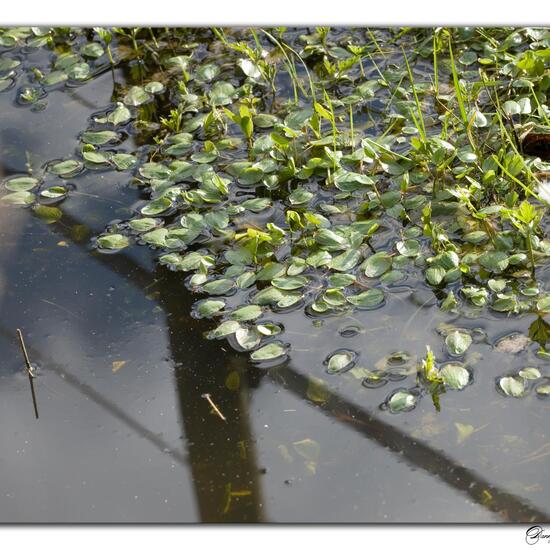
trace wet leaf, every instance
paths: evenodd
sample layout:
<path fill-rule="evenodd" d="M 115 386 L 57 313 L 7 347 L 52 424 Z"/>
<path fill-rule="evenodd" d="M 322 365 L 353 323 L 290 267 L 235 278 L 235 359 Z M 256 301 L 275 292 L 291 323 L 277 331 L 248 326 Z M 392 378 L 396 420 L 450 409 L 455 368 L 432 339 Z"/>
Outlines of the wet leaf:
<path fill-rule="evenodd" d="M 57 175 L 65 177 L 72 176 L 83 168 L 83 165 L 79 160 L 70 160 L 62 161 L 49 165 L 49 171 Z"/>
<path fill-rule="evenodd" d="M 261 361 L 273 359 L 280 357 L 286 354 L 286 348 L 282 344 L 278 343 L 272 343 L 266 345 L 251 353 L 251 359 L 254 361 Z"/>
<path fill-rule="evenodd" d="M 235 332 L 235 337 L 238 344 L 245 350 L 250 350 L 254 348 L 259 344 L 261 340 L 261 336 L 259 332 L 254 328 L 246 328 L 238 328 Z"/>
<path fill-rule="evenodd" d="M 81 137 L 82 141 L 85 143 L 96 145 L 102 145 L 114 141 L 118 140 L 118 136 L 117 132 L 105 130 L 96 132 L 88 131 L 83 133 Z"/>
<path fill-rule="evenodd" d="M 232 320 L 228 320 L 223 322 L 217 327 L 209 333 L 209 337 L 218 339 L 223 338 L 232 334 L 236 333 L 241 327 L 240 323 Z"/>
<path fill-rule="evenodd" d="M 109 234 L 100 237 L 97 239 L 97 243 L 100 248 L 113 250 L 117 250 L 125 248 L 129 245 L 129 239 L 125 235 L 117 234 Z"/>
<path fill-rule="evenodd" d="M 365 269 L 364 273 L 368 277 L 377 277 L 381 275 L 390 269 L 392 264 L 392 260 L 389 254 L 385 252 L 379 252 L 369 257 L 363 264 Z"/>
<path fill-rule="evenodd" d="M 154 218 L 139 218 L 137 219 L 131 220 L 127 223 L 131 229 L 138 232 L 144 232 L 149 231 L 153 229 L 157 226 L 158 220 Z"/>
<path fill-rule="evenodd" d="M 399 253 L 404 256 L 409 257 L 416 257 L 420 252 L 420 245 L 419 241 L 412 239 L 407 240 L 398 242 L 396 246 Z"/>
<path fill-rule="evenodd" d="M 500 388 L 504 393 L 506 395 L 512 397 L 524 397 L 526 389 L 525 381 L 521 378 L 507 376 L 499 379 L 498 383 Z"/>
<path fill-rule="evenodd" d="M 14 192 L 23 191 L 29 191 L 35 187 L 40 182 L 37 178 L 26 176 L 20 176 L 16 177 L 13 177 L 5 181 L 5 187 L 9 190 Z"/>
<path fill-rule="evenodd" d="M 418 395 L 414 394 L 407 390 L 399 389 L 392 393 L 387 400 L 387 404 L 389 409 L 392 413 L 407 412 L 413 409 L 416 405 L 418 400 Z"/>
<path fill-rule="evenodd" d="M 262 308 L 257 305 L 247 305 L 249 306 L 244 306 L 234 311 L 230 314 L 231 318 L 238 321 L 250 321 L 256 319 L 262 315 Z"/>
<path fill-rule="evenodd" d="M 537 368 L 531 367 L 526 367 L 528 368 L 521 369 L 518 373 L 520 377 L 526 380 L 533 380 L 537 379 L 541 377 L 541 373 L 540 372 Z"/>
<path fill-rule="evenodd" d="M 138 106 L 150 100 L 151 96 L 142 87 L 138 86 L 132 86 L 124 98 L 124 104 L 131 106 Z"/>
<path fill-rule="evenodd" d="M 211 295 L 221 295 L 225 294 L 235 286 L 235 282 L 230 279 L 219 279 L 208 282 L 201 287 L 203 291 Z"/>
<path fill-rule="evenodd" d="M 450 355 L 457 356 L 463 355 L 465 353 L 472 343 L 472 338 L 469 334 L 465 332 L 453 331 L 446 337 L 445 342 L 448 351 Z"/>
<path fill-rule="evenodd" d="M 169 198 L 165 197 L 160 197 L 155 199 L 147 204 L 141 209 L 141 213 L 147 216 L 155 216 L 161 214 L 166 211 L 172 207 L 172 202 Z"/>
<path fill-rule="evenodd" d="M 1 200 L 6 203 L 14 205 L 27 205 L 32 204 L 35 200 L 35 195 L 28 191 L 18 191 L 16 192 L 7 194 L 2 197 Z"/>
<path fill-rule="evenodd" d="M 441 368 L 440 373 L 446 386 L 450 388 L 459 390 L 462 389 L 468 385 L 470 381 L 470 374 L 468 370 L 462 366 L 454 364 L 450 364 Z"/>
<path fill-rule="evenodd" d="M 384 294 L 382 290 L 376 288 L 374 289 L 370 289 L 366 291 L 356 295 L 346 297 L 347 301 L 352 304 L 358 307 L 365 308 L 372 308 L 377 306 L 384 301 Z"/>
<path fill-rule="evenodd" d="M 59 186 L 52 186 L 41 191 L 40 196 L 44 198 L 51 199 L 62 199 L 67 195 L 68 191 L 67 187 Z"/>
<path fill-rule="evenodd" d="M 327 372 L 330 374 L 336 374 L 348 371 L 355 365 L 356 353 L 349 351 L 343 350 L 334 353 L 328 357 L 326 361 L 327 365 Z"/>

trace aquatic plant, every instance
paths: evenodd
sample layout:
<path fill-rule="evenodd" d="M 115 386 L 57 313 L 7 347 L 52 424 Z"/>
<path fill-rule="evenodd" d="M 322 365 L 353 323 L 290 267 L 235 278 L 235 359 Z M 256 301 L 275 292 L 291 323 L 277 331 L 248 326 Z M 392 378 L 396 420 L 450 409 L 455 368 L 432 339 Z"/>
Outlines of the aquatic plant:
<path fill-rule="evenodd" d="M 43 208 L 71 198 L 70 180 L 87 170 L 126 172 L 129 185 L 139 186 L 145 198 L 131 219 L 112 224 L 93 241 L 99 251 L 115 253 L 135 244 L 151 247 L 163 266 L 184 273 L 187 287 L 202 297 L 194 313 L 213 322 L 208 338 L 227 339 L 235 348 L 248 353 L 255 364 L 271 366 L 285 361 L 291 352 L 284 340 L 284 327 L 271 323 L 268 315 L 302 308 L 310 318 L 322 319 L 359 309 L 382 309 L 390 295 L 408 281 L 423 281 L 443 310 L 472 316 L 487 308 L 499 314 L 537 313 L 530 335 L 544 353 L 549 331 L 545 320 L 548 297 L 538 275 L 550 261 L 550 243 L 543 234 L 547 204 L 539 175 L 550 168 L 548 154 L 529 155 L 526 137 L 549 133 L 550 31 L 543 29 L 424 29 L 334 32 L 325 27 L 303 35 L 287 29 L 60 29 L 13 28 L 0 30 L 0 92 L 14 90 L 17 102 L 32 109 L 45 109 L 51 89 L 81 85 L 111 69 L 115 80 L 113 102 L 95 115 L 80 136 L 80 148 L 74 158 L 54 159 L 40 172 L 7 178 L 1 202 L 30 208 L 52 223 L 61 215 Z M 462 389 L 470 380 L 467 369 L 453 363 L 437 369 L 430 350 L 419 373 L 420 387 L 428 390 L 437 408 L 444 388 Z M 356 368 L 356 352 L 341 349 L 327 359 L 327 372 L 339 375 Z M 47 64 L 22 68 L 17 48 L 43 48 L 51 53 Z M 473 340 L 457 330 L 445 339 L 451 356 L 463 356 Z M 389 402 L 409 411 L 420 395 L 392 395 Z M 499 387 L 507 394 L 517 394 L 515 382 L 506 381 Z M 126 143 L 130 135 L 145 147 L 132 150 Z M 125 73 L 122 83 L 114 73 L 120 69 Z"/>

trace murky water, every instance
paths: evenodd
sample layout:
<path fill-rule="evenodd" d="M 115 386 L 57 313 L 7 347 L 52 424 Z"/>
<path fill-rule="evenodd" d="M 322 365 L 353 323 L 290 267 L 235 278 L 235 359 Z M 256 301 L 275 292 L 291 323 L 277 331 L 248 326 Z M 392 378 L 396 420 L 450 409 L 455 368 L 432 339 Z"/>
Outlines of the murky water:
<path fill-rule="evenodd" d="M 48 225 L 24 209 L 2 207 L 0 211 L 0 415 L 0 522 L 461 522 L 534 521 L 550 520 L 550 487 L 544 476 L 550 462 L 547 421 L 550 404 L 534 395 L 515 400 L 501 396 L 495 388 L 496 377 L 526 366 L 536 366 L 546 376 L 550 368 L 528 348 L 516 354 L 495 352 L 492 345 L 505 334 L 527 331 L 532 317 L 455 319 L 432 304 L 432 292 L 408 280 L 391 288 L 384 308 L 323 320 L 308 317 L 300 310 L 270 317 L 285 324 L 285 340 L 293 346 L 289 362 L 269 369 L 255 367 L 225 343 L 204 339 L 212 324 L 189 315 L 195 299 L 185 288 L 182 276 L 157 265 L 147 247 L 131 247 L 118 254 L 100 254 L 92 249 L 89 240 L 113 220 L 128 217 L 140 193 L 127 185 L 127 174 L 110 171 L 88 171 L 72 181 L 76 186 L 59 222 Z M 72 154 L 88 117 L 111 103 L 114 76 L 108 72 L 77 89 L 49 93 L 47 109 L 37 112 L 15 105 L 13 89 L 0 94 L 0 168 L 3 178 Z M 401 351 L 420 358 L 429 344 L 439 358 L 446 358 L 442 336 L 436 331 L 444 322 L 481 331 L 468 356 L 475 381 L 463 391 L 450 391 L 441 396 L 441 412 L 437 412 L 428 396 L 409 414 L 392 414 L 378 407 L 392 390 L 413 385 L 414 377 L 373 388 L 364 388 L 353 370 L 338 376 L 326 374 L 323 360 L 338 347 L 358 352 L 358 367 L 372 369 L 386 355 Z M 30 390 L 15 332 L 21 328 L 32 360 L 38 368 L 36 387 L 40 419 L 34 419 Z M 204 394 L 208 394 L 225 420 L 215 413 Z"/>

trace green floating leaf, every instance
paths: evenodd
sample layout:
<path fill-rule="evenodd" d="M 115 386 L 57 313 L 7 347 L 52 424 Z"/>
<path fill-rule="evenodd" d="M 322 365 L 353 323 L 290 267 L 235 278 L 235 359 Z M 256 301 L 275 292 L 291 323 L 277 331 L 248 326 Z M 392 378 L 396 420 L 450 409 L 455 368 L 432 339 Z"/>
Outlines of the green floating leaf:
<path fill-rule="evenodd" d="M 261 307 L 257 305 L 248 305 L 237 309 L 230 314 L 231 319 L 239 321 L 251 321 L 256 319 L 261 316 L 263 312 Z"/>
<path fill-rule="evenodd" d="M 83 151 L 82 153 L 83 159 L 92 164 L 97 164 L 99 165 L 104 164 L 108 164 L 110 159 L 108 155 L 104 153 L 96 151 Z"/>
<path fill-rule="evenodd" d="M 225 302 L 222 300 L 204 300 L 197 305 L 197 311 L 201 317 L 210 317 L 221 310 L 225 307 Z"/>
<path fill-rule="evenodd" d="M 90 131 L 84 132 L 81 136 L 81 140 L 85 143 L 96 145 L 102 145 L 114 141 L 118 140 L 118 134 L 113 131 L 106 130 L 95 132 Z"/>
<path fill-rule="evenodd" d="M 390 255 L 386 252 L 378 252 L 367 258 L 363 265 L 365 269 L 364 273 L 368 278 L 377 277 L 381 275 L 390 269 L 392 264 L 392 259 Z"/>
<path fill-rule="evenodd" d="M 116 250 L 123 249 L 129 245 L 129 239 L 125 235 L 119 234 L 110 234 L 99 237 L 96 241 L 99 247 L 103 249 Z"/>
<path fill-rule="evenodd" d="M 540 378 L 542 376 L 540 372 L 537 368 L 531 367 L 526 367 L 528 368 L 521 369 L 518 373 L 518 375 L 522 378 L 526 380 L 534 380 Z"/>
<path fill-rule="evenodd" d="M 132 86 L 124 98 L 124 104 L 131 106 L 138 106 L 143 104 L 151 99 L 151 95 L 147 92 L 140 86 Z"/>
<path fill-rule="evenodd" d="M 478 257 L 479 264 L 484 267 L 487 271 L 499 273 L 503 271 L 507 268 L 509 263 L 509 259 L 508 255 L 504 252 L 500 251 L 496 251 L 492 252 L 486 252 Z"/>
<path fill-rule="evenodd" d="M 469 384 L 470 380 L 470 372 L 463 366 L 455 364 L 449 364 L 442 367 L 439 372 L 446 386 L 452 389 L 461 390 Z"/>
<path fill-rule="evenodd" d="M 407 240 L 398 242 L 396 246 L 397 249 L 400 254 L 407 257 L 415 257 L 419 255 L 420 251 L 420 245 L 419 241 L 412 239 Z"/>
<path fill-rule="evenodd" d="M 230 279 L 218 279 L 207 283 L 203 285 L 202 290 L 207 293 L 213 295 L 221 295 L 225 294 L 235 287 L 235 283 Z"/>
<path fill-rule="evenodd" d="M 445 268 L 438 266 L 432 266 L 426 270 L 425 275 L 427 282 L 432 285 L 436 286 L 440 285 L 444 278 L 446 274 Z"/>
<path fill-rule="evenodd" d="M 155 228 L 158 224 L 158 220 L 154 218 L 139 218 L 137 219 L 131 220 L 127 223 L 131 229 L 138 232 L 145 232 L 150 231 Z"/>
<path fill-rule="evenodd" d="M 40 181 L 39 179 L 33 177 L 25 176 L 17 176 L 6 180 L 4 184 L 7 189 L 14 192 L 21 191 L 29 191 L 35 187 Z"/>
<path fill-rule="evenodd" d="M 384 300 L 384 294 L 382 290 L 376 288 L 374 289 L 370 289 L 361 293 L 357 295 L 349 296 L 346 298 L 348 302 L 355 306 L 363 308 L 373 308 L 381 304 Z"/>
<path fill-rule="evenodd" d="M 469 333 L 458 331 L 453 331 L 446 337 L 445 341 L 449 354 L 455 356 L 459 356 L 465 353 L 472 343 L 472 338 Z"/>
<path fill-rule="evenodd" d="M 172 207 L 172 202 L 169 198 L 165 197 L 160 197 L 151 201 L 141 209 L 141 213 L 147 216 L 156 216 L 166 211 Z"/>
<path fill-rule="evenodd" d="M 19 191 L 7 194 L 1 198 L 3 202 L 14 205 L 27 205 L 32 204 L 35 200 L 35 195 L 28 191 Z"/>
<path fill-rule="evenodd" d="M 209 338 L 213 338 L 217 339 L 224 338 L 228 336 L 237 332 L 241 327 L 240 323 L 232 320 L 228 320 L 221 323 L 217 328 L 213 330 L 208 333 Z"/>
<path fill-rule="evenodd" d="M 499 379 L 498 384 L 500 388 L 506 396 L 515 397 L 523 397 L 526 393 L 526 387 L 525 380 L 522 378 L 507 376 Z"/>
<path fill-rule="evenodd" d="M 298 289 L 304 287 L 308 283 L 308 279 L 303 276 L 297 276 L 293 277 L 279 277 L 272 279 L 271 284 L 275 287 L 282 290 L 293 290 Z"/>
<path fill-rule="evenodd" d="M 65 177 L 74 175 L 78 172 L 83 168 L 83 163 L 77 160 L 69 159 L 71 160 L 62 161 L 49 165 L 48 170 L 54 174 Z"/>
<path fill-rule="evenodd" d="M 65 197 L 68 193 L 68 188 L 61 186 L 52 186 L 41 191 L 40 196 L 47 199 L 61 199 Z"/>
<path fill-rule="evenodd" d="M 328 357 L 326 361 L 327 367 L 327 373 L 332 374 L 337 374 L 345 372 L 351 369 L 355 364 L 357 354 L 355 352 L 346 350 L 342 350 L 334 353 Z"/>
<path fill-rule="evenodd" d="M 286 347 L 279 343 L 271 343 L 266 345 L 251 353 L 251 359 L 255 361 L 261 361 L 274 359 L 283 356 L 287 353 Z"/>
<path fill-rule="evenodd" d="M 418 395 L 407 390 L 403 389 L 398 389 L 391 394 L 386 401 L 387 406 L 392 413 L 407 412 L 415 408 L 418 401 Z"/>
<path fill-rule="evenodd" d="M 260 343 L 261 339 L 261 335 L 255 327 L 251 328 L 240 327 L 235 333 L 235 337 L 238 344 L 245 350 L 250 350 L 256 347 Z"/>
<path fill-rule="evenodd" d="M 550 384 L 545 384 L 537 387 L 535 391 L 536 391 L 537 395 L 541 396 L 542 397 L 546 397 L 550 396 Z"/>
<path fill-rule="evenodd" d="M 108 122 L 116 126 L 117 125 L 124 124 L 129 121 L 132 117 L 129 109 L 121 103 L 117 103 L 117 107 L 110 113 L 108 114 L 107 119 Z"/>

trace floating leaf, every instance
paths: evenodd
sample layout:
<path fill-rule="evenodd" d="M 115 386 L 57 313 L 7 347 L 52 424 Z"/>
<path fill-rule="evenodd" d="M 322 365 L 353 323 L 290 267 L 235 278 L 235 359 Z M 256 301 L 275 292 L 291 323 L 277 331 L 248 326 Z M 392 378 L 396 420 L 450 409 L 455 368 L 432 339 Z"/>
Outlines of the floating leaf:
<path fill-rule="evenodd" d="M 443 267 L 439 266 L 432 266 L 426 270 L 425 275 L 426 279 L 428 283 L 434 286 L 438 286 L 443 280 L 447 271 Z"/>
<path fill-rule="evenodd" d="M 364 308 L 372 308 L 377 306 L 384 301 L 384 294 L 382 290 L 376 288 L 374 289 L 370 289 L 361 293 L 357 295 L 349 296 L 346 298 L 348 302 L 356 306 Z"/>
<path fill-rule="evenodd" d="M 84 132 L 81 136 L 82 142 L 95 145 L 102 145 L 114 141 L 118 140 L 118 134 L 113 131 L 106 130 L 102 131 L 94 132 L 90 131 Z"/>
<path fill-rule="evenodd" d="M 286 354 L 286 348 L 282 344 L 278 343 L 271 343 L 266 345 L 251 353 L 251 359 L 255 361 L 261 361 L 273 359 L 280 357 Z"/>
<path fill-rule="evenodd" d="M 37 178 L 26 176 L 16 176 L 18 177 L 13 177 L 5 181 L 5 187 L 9 190 L 14 192 L 21 191 L 29 191 L 35 187 L 39 182 Z"/>
<path fill-rule="evenodd" d="M 54 199 L 56 200 L 64 198 L 68 193 L 68 188 L 61 186 L 52 186 L 41 191 L 40 196 L 47 199 Z"/>
<path fill-rule="evenodd" d="M 172 202 L 169 198 L 165 197 L 160 197 L 150 202 L 141 209 L 141 213 L 147 216 L 155 216 L 160 214 L 164 212 L 172 207 Z"/>
<path fill-rule="evenodd" d="M 240 323 L 232 320 L 228 320 L 223 322 L 215 329 L 211 331 L 208 335 L 211 338 L 217 338 L 215 339 L 223 338 L 232 334 L 236 333 L 241 327 Z"/>
<path fill-rule="evenodd" d="M 2 201 L 13 205 L 27 205 L 32 204 L 35 200 L 35 195 L 28 191 L 16 191 L 18 192 L 11 193 L 6 195 L 1 198 Z"/>
<path fill-rule="evenodd" d="M 221 295 L 225 294 L 235 287 L 235 283 L 230 279 L 218 279 L 207 283 L 203 285 L 202 290 L 207 293 L 213 295 Z"/>
<path fill-rule="evenodd" d="M 97 240 L 98 246 L 104 249 L 117 250 L 125 248 L 129 245 L 129 239 L 125 235 L 117 234 L 110 234 L 99 237 Z"/>
<path fill-rule="evenodd" d="M 487 271 L 499 273 L 503 271 L 508 267 L 509 261 L 508 255 L 504 252 L 498 251 L 493 252 L 486 252 L 480 256 L 479 255 L 478 261 Z"/>
<path fill-rule="evenodd" d="M 210 317 L 221 310 L 225 307 L 225 302 L 222 300 L 204 300 L 198 304 L 197 308 L 197 312 L 203 317 Z"/>
<path fill-rule="evenodd" d="M 418 395 L 407 390 L 403 389 L 397 389 L 387 398 L 386 402 L 389 409 L 392 413 L 407 412 L 413 409 L 416 405 L 418 401 Z"/>
<path fill-rule="evenodd" d="M 416 257 L 420 252 L 420 245 L 419 241 L 412 239 L 407 240 L 398 242 L 396 246 L 397 249 L 400 254 L 407 257 Z"/>
<path fill-rule="evenodd" d="M 518 373 L 520 377 L 526 380 L 533 380 L 537 379 L 541 377 L 541 373 L 540 372 L 537 368 L 531 367 L 526 367 L 528 368 L 521 369 Z"/>
<path fill-rule="evenodd" d="M 121 103 L 117 103 L 117 107 L 110 113 L 109 113 L 107 117 L 107 121 L 114 125 L 119 125 L 124 124 L 131 120 L 132 116 L 128 108 Z"/>
<path fill-rule="evenodd" d="M 541 396 L 542 397 L 546 397 L 550 396 L 550 384 L 545 384 L 537 387 L 535 391 L 536 391 L 537 395 Z"/>
<path fill-rule="evenodd" d="M 455 356 L 459 356 L 465 353 L 472 343 L 472 338 L 469 333 L 458 331 L 453 331 L 446 337 L 445 341 L 449 354 Z"/>
<path fill-rule="evenodd" d="M 244 306 L 234 311 L 230 315 L 232 319 L 239 321 L 250 321 L 256 319 L 262 315 L 262 308 L 257 305 L 247 305 L 249 306 Z"/>
<path fill-rule="evenodd" d="M 385 252 L 379 252 L 369 257 L 363 264 L 365 269 L 364 273 L 368 277 L 377 277 L 381 275 L 390 269 L 392 264 L 392 260 L 390 255 Z"/>
<path fill-rule="evenodd" d="M 470 372 L 462 366 L 455 364 L 449 364 L 444 366 L 440 370 L 440 374 L 446 386 L 450 388 L 459 390 L 462 389 L 470 383 Z"/>
<path fill-rule="evenodd" d="M 504 393 L 505 395 L 513 397 L 522 397 L 525 395 L 526 387 L 524 379 L 510 376 L 499 378 L 498 384 L 500 388 Z"/>
<path fill-rule="evenodd" d="M 355 364 L 357 354 L 355 352 L 346 350 L 340 350 L 335 352 L 328 357 L 326 361 L 327 367 L 327 372 L 330 374 L 337 374 L 345 372 L 351 369 Z"/>
<path fill-rule="evenodd" d="M 271 284 L 275 287 L 282 290 L 291 290 L 298 289 L 304 287 L 308 283 L 308 279 L 303 276 L 298 276 L 294 277 L 280 277 L 272 279 Z"/>
<path fill-rule="evenodd" d="M 260 343 L 261 339 L 261 334 L 254 328 L 246 328 L 242 327 L 235 331 L 235 337 L 238 344 L 245 350 L 250 350 L 256 347 Z"/>
<path fill-rule="evenodd" d="M 69 159 L 71 160 L 62 161 L 54 163 L 49 165 L 49 171 L 57 175 L 65 177 L 71 176 L 75 174 L 80 171 L 83 167 L 83 163 L 77 160 Z"/>
<path fill-rule="evenodd" d="M 138 106 L 143 104 L 151 99 L 151 95 L 145 91 L 142 87 L 138 86 L 132 86 L 124 98 L 124 104 L 131 106 Z"/>

